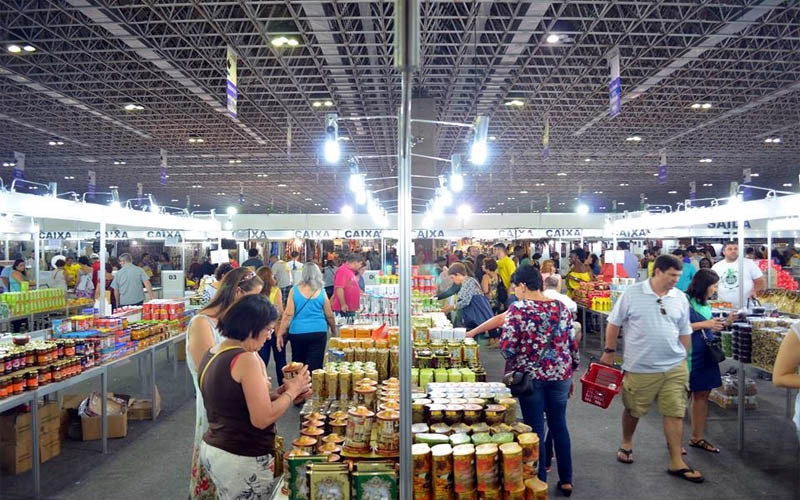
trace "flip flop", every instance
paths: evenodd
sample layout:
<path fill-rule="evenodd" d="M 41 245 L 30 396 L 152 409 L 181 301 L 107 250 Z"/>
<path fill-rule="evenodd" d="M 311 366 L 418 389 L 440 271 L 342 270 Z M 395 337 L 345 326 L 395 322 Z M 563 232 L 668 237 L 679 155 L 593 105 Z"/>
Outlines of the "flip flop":
<path fill-rule="evenodd" d="M 702 475 L 697 477 L 687 476 L 689 474 L 696 472 L 693 468 L 689 467 L 676 470 L 672 470 L 668 469 L 667 472 L 668 474 L 673 476 L 678 477 L 687 481 L 695 483 L 702 483 L 706 480 Z"/>
<path fill-rule="evenodd" d="M 714 446 L 710 443 L 704 439 L 702 439 L 695 441 L 690 441 L 689 444 L 692 447 L 696 447 L 708 452 L 715 453 L 720 453 L 720 449 Z"/>
<path fill-rule="evenodd" d="M 625 449 L 620 447 L 617 451 L 617 461 L 626 464 L 631 464 L 634 462 L 632 456 L 632 449 Z M 624 455 L 626 457 L 623 459 L 620 454 Z"/>

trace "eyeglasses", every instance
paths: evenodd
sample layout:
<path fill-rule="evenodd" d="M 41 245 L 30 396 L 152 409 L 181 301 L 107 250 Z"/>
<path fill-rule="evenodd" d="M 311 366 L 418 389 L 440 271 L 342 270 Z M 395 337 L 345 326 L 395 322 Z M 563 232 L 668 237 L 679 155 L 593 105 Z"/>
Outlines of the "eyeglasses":
<path fill-rule="evenodd" d="M 663 315 L 667 315 L 667 313 L 664 307 L 663 303 L 662 298 L 657 299 L 657 301 L 660 308 L 660 313 Z"/>

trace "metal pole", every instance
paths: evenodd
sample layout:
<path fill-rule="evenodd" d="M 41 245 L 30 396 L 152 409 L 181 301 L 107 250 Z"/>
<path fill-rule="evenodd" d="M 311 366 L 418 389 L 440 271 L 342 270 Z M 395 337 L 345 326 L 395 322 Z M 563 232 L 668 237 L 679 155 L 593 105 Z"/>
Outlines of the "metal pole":
<path fill-rule="evenodd" d="M 740 452 L 744 450 L 744 430 L 745 396 L 745 364 L 741 361 L 738 362 L 738 411 L 737 415 L 738 433 L 738 449 Z M 745 223 L 743 210 L 738 209 L 737 221 L 738 227 L 738 246 L 739 250 L 738 263 L 739 288 L 740 308 L 746 307 L 746 302 L 747 298 L 744 293 L 743 278 L 744 280 L 744 256 L 745 252 L 744 245 L 744 235 Z"/>
<path fill-rule="evenodd" d="M 767 288 L 771 287 L 771 278 L 772 272 L 771 267 L 772 257 L 771 259 L 772 251 L 772 241 L 771 220 L 767 220 L 767 255 L 766 257 L 768 261 L 767 264 Z"/>
<path fill-rule="evenodd" d="M 385 238 L 381 238 L 381 273 L 384 274 L 384 273 L 388 274 L 390 273 L 386 273 L 386 243 Z"/>
<path fill-rule="evenodd" d="M 39 238 L 38 230 L 31 234 L 34 242 L 34 262 L 33 262 L 36 287 L 39 290 L 40 278 L 40 260 L 41 242 Z M 29 328 L 34 328 L 30 324 Z"/>
<path fill-rule="evenodd" d="M 100 250 L 99 254 L 100 258 L 100 268 L 98 271 L 98 282 L 97 287 L 100 292 L 99 307 L 100 317 L 104 316 L 111 313 L 113 311 L 106 311 L 106 302 L 105 298 L 106 282 L 105 264 L 106 264 L 106 222 L 100 222 Z"/>
<path fill-rule="evenodd" d="M 108 453 L 107 438 L 108 431 L 107 410 L 107 404 L 108 378 L 108 371 L 107 367 L 102 367 L 100 375 L 101 383 L 101 428 L 102 450 L 103 455 Z"/>
<path fill-rule="evenodd" d="M 411 349 L 411 238 L 412 207 L 411 202 L 411 102 L 413 69 L 417 65 L 419 56 L 419 0 L 395 0 L 395 63 L 401 70 L 401 104 L 398 123 L 398 217 L 399 301 L 399 373 L 404 374 L 410 373 L 412 368 Z M 405 478 L 411 477 L 411 448 L 412 442 L 411 425 L 412 421 L 411 406 L 411 377 L 403 376 L 400 383 L 400 475 Z M 411 500 L 413 496 L 412 482 L 403 480 L 400 484 L 399 499 Z"/>
<path fill-rule="evenodd" d="M 34 396 L 30 404 L 31 406 L 31 422 L 32 444 L 32 463 L 34 483 L 34 497 L 39 499 L 40 493 L 40 463 L 39 444 L 40 440 L 38 408 L 38 397 Z M 38 234 L 35 237 L 38 242 Z"/>

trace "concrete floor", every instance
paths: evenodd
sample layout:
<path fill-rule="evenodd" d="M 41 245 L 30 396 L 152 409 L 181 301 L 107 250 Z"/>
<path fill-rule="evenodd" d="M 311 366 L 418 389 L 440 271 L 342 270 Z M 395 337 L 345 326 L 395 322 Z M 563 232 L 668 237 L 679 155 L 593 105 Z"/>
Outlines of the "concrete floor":
<path fill-rule="evenodd" d="M 800 498 L 798 447 L 793 426 L 785 416 L 785 392 L 774 389 L 769 382 L 758 380 L 760 409 L 747 413 L 745 452 L 737 452 L 736 410 L 720 410 L 712 404 L 706 437 L 723 451 L 716 455 L 690 447 L 687 462 L 701 471 L 708 480 L 700 486 L 666 475 L 667 454 L 660 418 L 655 411 L 640 421 L 634 445 L 635 465 L 626 465 L 616 462 L 614 452 L 619 445 L 621 404 L 618 397 L 607 411 L 585 404 L 575 397 L 568 410 L 573 455 L 575 492 L 572 498 L 682 499 L 686 498 L 724 500 L 764 499 L 785 500 Z M 99 442 L 63 441 L 62 455 L 42 465 L 42 492 L 45 499 L 184 499 L 187 494 L 194 415 L 193 389 L 187 383 L 182 364 L 178 378 L 173 378 L 171 365 L 162 354 L 158 364 L 158 381 L 164 400 L 164 410 L 156 422 L 130 422 L 128 438 L 109 441 L 109 455 L 99 454 Z M 32 491 L 32 475 L 27 473 L 16 476 L 0 475 L 0 499 L 30 498 Z M 136 365 L 128 365 L 115 371 L 110 387 L 117 392 L 141 393 Z M 481 355 L 491 379 L 499 380 L 502 361 L 498 351 L 483 348 Z M 279 423 L 279 432 L 290 441 L 298 434 L 298 410 L 292 409 Z M 557 478 L 554 467 L 549 479 L 552 497 L 557 496 L 555 485 Z M 89 384 L 83 392 L 97 389 Z"/>

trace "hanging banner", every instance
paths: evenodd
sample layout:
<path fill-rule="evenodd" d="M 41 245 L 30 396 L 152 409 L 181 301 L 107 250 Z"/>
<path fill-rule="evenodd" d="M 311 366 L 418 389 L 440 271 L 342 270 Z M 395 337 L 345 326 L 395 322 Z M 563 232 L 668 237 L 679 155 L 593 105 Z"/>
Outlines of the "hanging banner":
<path fill-rule="evenodd" d="M 614 49 L 607 57 L 610 71 L 609 92 L 609 117 L 612 118 L 616 117 L 621 111 L 621 91 L 620 68 L 619 52 L 618 49 Z"/>
<path fill-rule="evenodd" d="M 137 182 L 137 198 L 142 198 L 143 196 L 143 183 L 139 182 L 138 184 Z"/>
<path fill-rule="evenodd" d="M 167 156 L 167 152 L 163 147 L 160 151 L 160 183 L 163 187 L 167 185 L 167 167 L 168 161 Z"/>
<path fill-rule="evenodd" d="M 15 165 L 13 169 L 13 178 L 16 179 L 24 180 L 25 160 L 25 154 L 18 152 L 14 152 L 15 161 Z"/>
<path fill-rule="evenodd" d="M 658 170 L 658 180 L 659 184 L 665 184 L 667 181 L 667 168 L 666 149 L 661 149 L 660 152 L 660 158 Z"/>
<path fill-rule="evenodd" d="M 237 57 L 235 52 L 232 47 L 228 46 L 227 49 L 226 65 L 227 71 L 227 110 L 230 117 L 234 119 L 238 117 L 237 104 L 238 97 L 237 68 Z"/>
<path fill-rule="evenodd" d="M 88 198 L 92 200 L 95 198 L 96 186 L 96 172 L 92 170 L 88 170 Z"/>
<path fill-rule="evenodd" d="M 548 159 L 550 155 L 549 138 L 550 133 L 549 116 L 548 114 L 545 115 L 544 128 L 542 142 L 543 147 L 542 154 L 544 159 Z"/>

